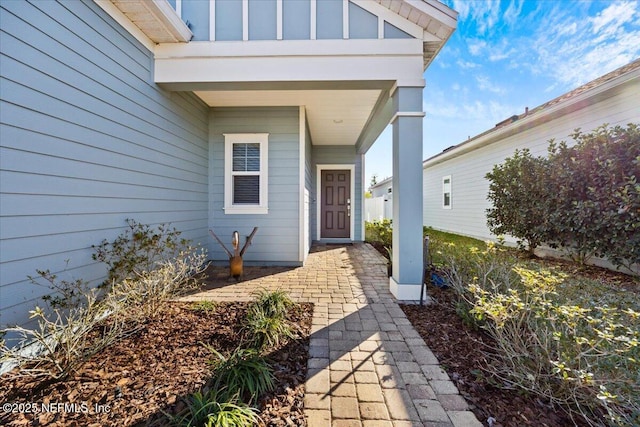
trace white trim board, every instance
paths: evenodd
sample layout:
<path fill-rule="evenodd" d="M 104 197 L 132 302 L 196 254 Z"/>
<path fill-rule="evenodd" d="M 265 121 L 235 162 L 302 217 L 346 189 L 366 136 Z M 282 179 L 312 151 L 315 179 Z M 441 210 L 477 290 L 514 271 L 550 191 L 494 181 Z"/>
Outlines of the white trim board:
<path fill-rule="evenodd" d="M 299 261 L 303 263 L 306 259 L 307 255 L 305 252 L 306 244 L 305 239 L 306 235 L 305 230 L 305 189 L 306 149 L 306 111 L 304 106 L 300 106 L 299 109 L 299 187 Z"/>
<path fill-rule="evenodd" d="M 321 174 L 322 170 L 350 170 L 350 184 L 351 200 L 354 200 L 355 190 L 355 164 L 317 164 L 316 167 L 316 235 L 317 240 L 322 241 L 321 232 L 321 208 L 322 202 L 321 179 Z M 352 212 L 350 218 L 350 235 L 349 240 L 354 241 L 355 240 L 354 236 L 355 218 L 354 210 L 352 205 Z"/>

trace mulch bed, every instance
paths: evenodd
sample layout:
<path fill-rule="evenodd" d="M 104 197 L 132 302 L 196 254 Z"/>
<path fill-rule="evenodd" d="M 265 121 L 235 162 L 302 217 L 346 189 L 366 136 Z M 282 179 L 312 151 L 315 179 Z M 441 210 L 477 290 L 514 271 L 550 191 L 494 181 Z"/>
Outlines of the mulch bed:
<path fill-rule="evenodd" d="M 492 418 L 492 427 L 545 426 L 549 427 L 568 426 L 589 426 L 584 420 L 572 418 L 564 411 L 537 397 L 512 388 L 501 388 L 489 378 L 483 374 L 482 367 L 487 365 L 487 356 L 490 352 L 493 340 L 482 331 L 473 329 L 464 323 L 456 311 L 456 298 L 452 290 L 430 286 L 428 292 L 434 303 L 428 306 L 410 305 L 400 305 L 414 327 L 437 357 L 442 367 L 454 382 L 476 416 L 485 425 L 489 425 L 487 419 Z M 577 265 L 568 261 L 552 259 L 537 260 L 550 266 L 559 266 L 568 274 L 576 274 L 606 283 L 610 286 L 640 295 L 640 281 L 622 273 L 614 272 L 602 268 Z M 386 252 L 381 244 L 372 244 L 382 255 L 386 256 Z"/>
<path fill-rule="evenodd" d="M 577 425 L 561 409 L 553 407 L 534 396 L 527 396 L 516 390 L 496 387 L 482 372 L 481 368 L 487 364 L 485 352 L 491 344 L 491 338 L 481 332 L 468 327 L 456 313 L 453 291 L 430 287 L 429 294 L 435 302 L 427 306 L 411 305 L 400 305 L 414 327 L 437 357 L 443 369 L 447 372 L 469 404 L 476 417 L 485 425 L 490 417 L 496 420 L 493 427 L 543 426 L 552 427 Z"/>
<path fill-rule="evenodd" d="M 224 355 L 238 346 L 241 335 L 241 321 L 246 315 L 246 303 L 218 303 L 215 312 L 194 311 L 186 303 L 170 303 L 162 314 L 149 321 L 134 335 L 120 341 L 93 357 L 67 379 L 38 390 L 37 384 L 28 378 L 8 381 L 5 377 L 0 385 L 0 403 L 56 403 L 57 412 L 34 414 L 0 412 L 0 425 L 15 426 L 104 426 L 167 425 L 169 420 L 166 414 L 175 414 L 185 407 L 184 398 L 202 387 L 212 375 L 207 363 L 213 356 L 203 344 L 209 344 Z M 263 397 L 256 403 L 265 426 L 306 426 L 303 410 L 304 384 L 306 376 L 308 353 L 308 340 L 313 308 L 312 304 L 301 304 L 299 309 L 291 309 L 287 317 L 298 325 L 300 338 L 288 342 L 279 348 L 270 349 L 268 357 L 272 365 L 277 383 L 276 390 Z"/>

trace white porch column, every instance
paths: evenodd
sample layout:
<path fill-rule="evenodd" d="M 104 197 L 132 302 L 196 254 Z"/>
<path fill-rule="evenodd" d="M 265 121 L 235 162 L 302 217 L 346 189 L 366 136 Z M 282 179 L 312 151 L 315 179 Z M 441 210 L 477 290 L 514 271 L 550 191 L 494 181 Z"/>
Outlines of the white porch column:
<path fill-rule="evenodd" d="M 394 115 L 392 119 L 393 131 L 393 238 L 392 246 L 393 252 L 393 273 L 390 279 L 390 290 L 398 300 L 418 300 L 420 296 L 420 287 L 422 280 L 423 257 L 422 253 L 423 205 L 422 165 L 423 153 L 422 144 L 423 134 L 422 87 L 397 87 L 392 93 L 392 98 Z"/>

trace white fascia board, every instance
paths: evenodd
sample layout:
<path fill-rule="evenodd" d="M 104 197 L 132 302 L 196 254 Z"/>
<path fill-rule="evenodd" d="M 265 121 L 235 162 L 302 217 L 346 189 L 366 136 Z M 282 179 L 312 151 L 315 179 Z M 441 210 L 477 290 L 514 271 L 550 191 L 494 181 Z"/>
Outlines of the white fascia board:
<path fill-rule="evenodd" d="M 167 0 L 154 0 L 151 2 L 147 3 L 147 6 L 156 17 L 161 20 L 167 30 L 180 42 L 187 42 L 191 40 L 193 34 Z"/>
<path fill-rule="evenodd" d="M 94 2 L 117 22 L 135 38 L 150 51 L 153 52 L 156 45 L 152 40 L 123 13 L 109 0 L 94 0 Z"/>
<path fill-rule="evenodd" d="M 242 42 L 238 41 L 193 41 L 187 44 L 165 43 L 158 44 L 155 51 L 155 59 L 187 58 L 192 57 L 256 57 L 315 56 L 379 55 L 422 55 L 422 41 L 411 39 L 354 39 L 344 40 L 337 39 L 333 40 L 267 40 Z"/>
<path fill-rule="evenodd" d="M 640 68 L 632 72 L 614 79 L 608 82 L 547 108 L 540 112 L 529 115 L 494 131 L 465 143 L 461 143 L 456 147 L 435 156 L 423 162 L 423 169 L 436 165 L 453 158 L 457 157 L 475 149 L 488 145 L 513 135 L 536 127 L 578 110 L 592 105 L 600 100 L 608 98 L 608 92 L 615 90 L 622 85 L 632 83 L 640 78 Z"/>
<path fill-rule="evenodd" d="M 432 17 L 447 26 L 453 29 L 457 27 L 457 22 L 458 12 L 450 8 L 444 4 L 436 0 L 403 0 L 407 3 L 424 13 Z"/>
<path fill-rule="evenodd" d="M 423 39 L 424 29 L 418 25 L 404 18 L 396 13 L 374 1 L 366 0 L 350 0 L 351 2 L 373 14 L 381 18 L 385 21 L 404 31 L 417 39 Z"/>
<path fill-rule="evenodd" d="M 423 57 L 421 40 L 410 39 L 376 40 L 323 40 L 301 41 L 235 42 L 193 42 L 180 46 L 164 44 L 156 47 L 155 71 L 154 75 L 156 83 L 245 82 L 328 81 L 383 81 L 414 82 L 423 79 Z"/>

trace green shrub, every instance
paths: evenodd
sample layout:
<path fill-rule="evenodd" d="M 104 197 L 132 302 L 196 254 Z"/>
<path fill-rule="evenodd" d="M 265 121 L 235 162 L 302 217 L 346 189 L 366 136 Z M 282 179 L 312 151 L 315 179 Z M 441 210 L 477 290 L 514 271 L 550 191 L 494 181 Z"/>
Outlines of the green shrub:
<path fill-rule="evenodd" d="M 165 262 L 177 258 L 181 252 L 192 252 L 188 240 L 180 237 L 181 232 L 167 224 L 159 224 L 154 231 L 150 225 L 142 224 L 132 219 L 126 219 L 127 227 L 114 241 L 110 242 L 105 239 L 98 245 L 91 245 L 95 251 L 92 256 L 94 260 L 104 262 L 108 267 L 108 277 L 102 285 L 109 288 L 115 283 L 119 283 L 127 279 L 135 279 L 139 275 L 153 270 Z"/>
<path fill-rule="evenodd" d="M 494 348 L 488 353 L 489 363 L 485 368 L 498 384 L 506 384 L 543 397 L 571 412 L 581 415 L 594 424 L 605 422 L 615 425 L 637 425 L 640 414 L 640 315 L 637 302 L 633 298 L 615 307 L 604 304 L 602 298 L 585 296 L 578 304 L 566 297 L 570 288 L 575 288 L 586 279 L 570 278 L 565 274 L 543 268 L 537 264 L 520 262 L 508 252 L 490 244 L 485 250 L 443 244 L 437 249 L 445 261 L 450 282 L 467 310 L 464 317 L 486 331 L 494 340 Z M 590 284 L 582 283 L 588 289 Z"/>
<path fill-rule="evenodd" d="M 550 185 L 548 190 L 550 230 L 547 234 L 547 242 L 567 249 L 577 261 L 584 261 L 594 255 L 607 258 L 615 264 L 627 267 L 634 263 L 640 263 L 640 166 L 640 130 L 637 125 L 630 124 L 625 128 L 618 126 L 611 128 L 604 125 L 587 134 L 576 130 L 571 136 L 576 144 L 570 147 L 564 141 L 556 145 L 552 140 L 549 147 L 550 175 Z"/>
<path fill-rule="evenodd" d="M 29 280 L 35 285 L 48 287 L 53 292 L 42 297 L 49 307 L 53 309 L 58 308 L 62 309 L 79 308 L 87 305 L 89 298 L 96 298 L 99 294 L 91 289 L 90 283 L 80 278 L 72 280 L 60 280 L 57 275 L 52 273 L 48 270 L 36 270 L 38 276 L 28 276 Z M 39 280 L 44 280 L 46 285 L 41 284 Z"/>
<path fill-rule="evenodd" d="M 269 317 L 284 318 L 286 315 L 288 310 L 295 305 L 287 293 L 281 290 L 269 291 L 263 289 L 254 292 L 254 300 L 250 306 L 262 312 L 265 316 Z"/>
<path fill-rule="evenodd" d="M 543 241 L 549 227 L 546 220 L 548 211 L 548 184 L 545 179 L 548 175 L 548 161 L 541 157 L 533 157 L 528 149 L 514 151 L 514 155 L 508 158 L 501 164 L 495 165 L 491 171 L 485 175 L 490 182 L 487 198 L 492 202 L 492 207 L 486 211 L 487 217 L 487 224 L 492 233 L 496 235 L 510 234 L 518 239 L 518 243 L 521 248 L 526 248 L 532 253 Z"/>
<path fill-rule="evenodd" d="M 365 240 L 369 242 L 377 242 L 381 244 L 386 247 L 392 247 L 392 232 L 393 234 L 392 220 L 388 219 L 384 219 L 380 221 L 365 222 Z"/>
<path fill-rule="evenodd" d="M 247 427 L 259 425 L 260 419 L 257 414 L 257 410 L 243 403 L 236 402 L 235 400 L 228 400 L 226 396 L 220 394 L 219 390 L 212 389 L 204 392 L 196 392 L 189 396 L 187 400 L 187 406 L 181 413 L 176 416 L 172 417 L 172 424 L 177 426 L 184 427 Z"/>
<path fill-rule="evenodd" d="M 238 348 L 227 357 L 224 356 L 211 347 L 206 347 L 214 354 L 216 358 L 210 361 L 213 371 L 214 378 L 212 387 L 217 390 L 223 390 L 228 397 L 237 396 L 241 399 L 250 403 L 254 402 L 265 393 L 273 390 L 275 386 L 275 380 L 272 369 L 264 357 L 259 354 L 256 349 L 246 349 Z"/>
<path fill-rule="evenodd" d="M 592 256 L 605 257 L 618 266 L 630 267 L 640 261 L 640 130 L 637 124 L 630 124 L 626 127 L 617 126 L 612 128 L 604 125 L 586 134 L 576 130 L 571 136 L 576 143 L 571 146 L 564 142 L 549 141 L 549 158 L 532 157 L 528 150 L 516 150 L 515 154 L 493 168 L 485 177 L 490 181 L 488 198 L 493 204 L 487 211 L 487 223 L 491 232 L 497 235 L 509 234 L 515 237 L 532 252 L 541 243 L 563 248 L 576 261 L 585 262 Z"/>
<path fill-rule="evenodd" d="M 250 345 L 261 350 L 280 345 L 283 340 L 293 337 L 293 333 L 291 328 L 287 321 L 284 317 L 273 317 L 268 315 L 257 306 L 253 306 L 249 308 L 244 328 L 248 335 L 248 340 Z"/>
<path fill-rule="evenodd" d="M 271 292 L 263 290 L 255 293 L 255 300 L 249 305 L 246 318 L 244 324 L 244 329 L 246 333 L 249 344 L 256 348 L 261 350 L 275 346 L 279 346 L 284 339 L 293 338 L 294 334 L 291 326 L 286 318 L 287 311 L 295 304 L 284 291 L 275 291 Z"/>

